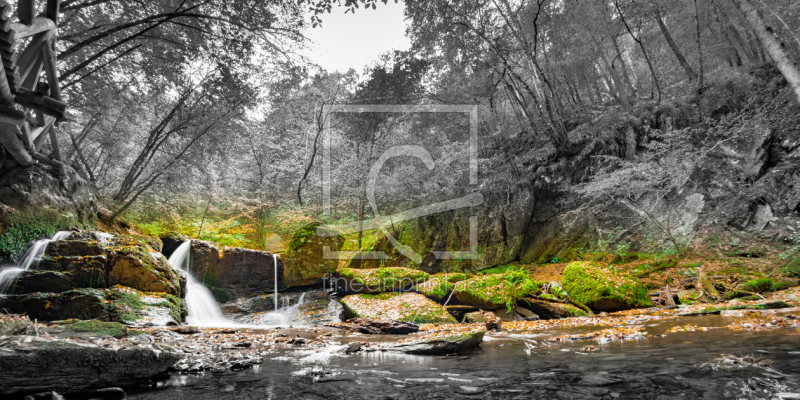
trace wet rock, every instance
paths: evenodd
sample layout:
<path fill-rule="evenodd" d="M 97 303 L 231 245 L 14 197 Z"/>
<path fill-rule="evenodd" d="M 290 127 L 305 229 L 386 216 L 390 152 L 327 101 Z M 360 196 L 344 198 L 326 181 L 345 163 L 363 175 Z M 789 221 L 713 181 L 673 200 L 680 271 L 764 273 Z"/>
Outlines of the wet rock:
<path fill-rule="evenodd" d="M 447 311 L 443 306 L 430 300 L 422 294 L 414 293 L 382 293 L 377 295 L 357 294 L 344 297 L 340 301 L 343 307 L 343 319 L 358 318 L 382 320 L 386 319 L 414 323 L 453 323 L 457 322 Z"/>
<path fill-rule="evenodd" d="M 19 294 L 27 294 L 39 292 L 60 292 L 67 291 L 76 287 L 75 281 L 68 275 L 60 272 L 52 271 L 43 271 L 29 270 L 22 273 L 14 279 L 11 285 L 10 293 Z M 104 278 L 105 274 L 100 275 Z"/>
<path fill-rule="evenodd" d="M 288 250 L 283 256 L 283 280 L 289 286 L 297 286 L 310 285 L 315 283 L 328 274 L 335 272 L 338 266 L 339 260 L 333 259 L 327 259 L 323 257 L 323 247 L 328 247 L 330 251 L 339 251 L 344 243 L 344 237 L 336 232 L 329 230 L 332 236 L 317 236 L 318 223 L 313 223 L 305 226 L 296 232 L 289 243 Z"/>
<path fill-rule="evenodd" d="M 65 320 L 71 318 L 86 320 L 96 319 L 104 321 L 109 320 L 109 315 L 102 292 L 94 289 L 77 289 L 59 293 L 37 293 L 25 295 L 10 295 L 3 298 L 2 307 L 11 313 L 26 314 L 30 317 L 45 321 Z"/>
<path fill-rule="evenodd" d="M 235 347 L 244 348 L 248 348 L 252 346 L 252 343 L 249 341 L 245 341 L 247 340 L 240 342 L 235 344 Z"/>
<path fill-rule="evenodd" d="M 38 393 L 31 395 L 25 396 L 24 400 L 64 400 L 64 397 L 54 391 L 52 392 L 46 392 Z"/>
<path fill-rule="evenodd" d="M 500 330 L 502 326 L 502 321 L 497 315 L 492 312 L 485 311 L 487 312 L 482 312 L 482 317 L 484 321 L 487 331 L 496 330 Z"/>
<path fill-rule="evenodd" d="M 273 256 L 270 252 L 237 248 L 227 248 L 222 252 L 210 242 L 196 240 L 192 240 L 191 255 L 191 270 L 198 281 L 206 283 L 214 282 L 208 285 L 218 302 L 226 302 L 253 294 L 272 293 L 274 286 L 274 278 L 275 274 Z M 283 280 L 283 267 L 278 257 L 278 281 Z"/>
<path fill-rule="evenodd" d="M 437 355 L 454 354 L 478 347 L 483 340 L 484 330 L 475 332 L 423 339 L 410 342 L 397 344 L 390 348 L 390 349 L 410 354 L 427 355 Z"/>
<path fill-rule="evenodd" d="M 306 339 L 301 337 L 296 337 L 291 339 L 290 339 L 286 342 L 287 344 L 298 345 L 302 345 L 306 344 Z"/>
<path fill-rule="evenodd" d="M 105 249 L 101 242 L 85 240 L 59 240 L 48 243 L 44 255 L 54 257 L 58 256 L 65 257 L 100 256 L 105 255 Z"/>
<path fill-rule="evenodd" d="M 183 334 L 191 334 L 200 333 L 200 331 L 197 327 L 193 326 L 180 326 L 182 327 L 175 328 L 174 331 Z"/>
<path fill-rule="evenodd" d="M 178 247 L 189 238 L 184 235 L 176 233 L 170 233 L 168 234 L 160 235 L 159 238 L 163 244 L 161 253 L 166 257 L 169 258 Z"/>
<path fill-rule="evenodd" d="M 552 302 L 534 299 L 530 298 L 526 298 L 522 303 L 526 305 L 534 313 L 545 319 L 556 319 L 574 317 L 588 315 L 585 311 L 570 304 Z"/>
<path fill-rule="evenodd" d="M 42 163 L 37 163 L 27 168 L 19 167 L 4 171 L 0 178 L 0 203 L 21 210 L 28 209 L 38 209 L 47 207 L 64 212 L 72 212 L 77 220 L 87 223 L 95 223 L 97 218 L 97 203 L 91 186 L 72 168 L 67 168 L 65 175 L 61 175 L 58 169 Z"/>
<path fill-rule="evenodd" d="M 38 338 L 29 342 L 16 345 L 10 352 L 0 352 L 0 395 L 9 395 L 40 392 L 47 390 L 68 394 L 115 386 L 125 386 L 138 384 L 144 379 L 163 372 L 180 360 L 180 355 L 164 349 L 154 349 L 132 346 L 116 350 L 89 344 L 81 344 L 64 341 L 52 341 Z"/>
<path fill-rule="evenodd" d="M 360 318 L 354 318 L 346 321 L 346 323 L 335 325 L 338 327 L 348 329 L 352 331 L 370 334 L 405 334 L 414 333 L 419 331 L 419 326 L 415 324 L 393 320 L 372 320 Z"/>
<path fill-rule="evenodd" d="M 350 343 L 345 351 L 346 354 L 350 354 L 355 353 L 361 350 L 362 344 L 361 342 L 352 342 L 354 343 Z"/>
<path fill-rule="evenodd" d="M 509 311 L 504 308 L 502 309 L 494 310 L 493 312 L 501 321 L 506 322 L 522 321 L 526 320 L 524 317 L 513 310 Z"/>
<path fill-rule="evenodd" d="M 114 400 L 123 399 L 127 396 L 125 392 L 122 388 L 116 387 L 111 387 L 107 388 L 91 391 L 88 395 L 92 398 L 108 400 Z"/>

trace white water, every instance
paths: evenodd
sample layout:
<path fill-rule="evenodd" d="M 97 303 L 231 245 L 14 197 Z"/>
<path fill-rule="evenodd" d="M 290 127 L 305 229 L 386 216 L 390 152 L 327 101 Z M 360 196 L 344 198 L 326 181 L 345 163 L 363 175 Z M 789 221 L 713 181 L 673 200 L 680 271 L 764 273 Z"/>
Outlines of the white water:
<path fill-rule="evenodd" d="M 305 293 L 302 293 L 299 298 L 296 304 L 287 306 L 284 304 L 283 307 L 273 312 L 267 313 L 260 316 L 259 321 L 260 325 L 271 325 L 284 326 L 291 325 L 301 306 L 305 304 Z M 283 299 L 285 304 L 287 300 L 286 296 Z M 277 301 L 275 305 L 277 309 Z"/>
<path fill-rule="evenodd" d="M 184 241 L 173 253 L 169 258 L 169 262 L 173 268 L 185 271 L 187 276 L 187 291 L 185 300 L 187 305 L 188 311 L 187 321 L 190 325 L 214 327 L 224 327 L 234 325 L 234 323 L 223 316 L 218 304 L 209 290 L 201 283 L 196 280 L 190 270 L 190 261 L 191 241 Z"/>
<path fill-rule="evenodd" d="M 23 272 L 28 270 L 31 266 L 36 264 L 43 256 L 46 248 L 49 243 L 53 241 L 62 240 L 66 239 L 72 232 L 67 231 L 59 231 L 54 234 L 52 238 L 48 239 L 42 239 L 35 242 L 27 251 L 23 256 L 22 260 L 17 266 L 7 267 L 0 271 L 0 296 L 6 294 L 14 279 Z"/>
<path fill-rule="evenodd" d="M 273 299 L 274 307 L 274 311 L 277 312 L 278 310 L 278 288 L 277 267 L 277 255 L 273 253 L 273 259 L 274 281 L 274 301 Z"/>

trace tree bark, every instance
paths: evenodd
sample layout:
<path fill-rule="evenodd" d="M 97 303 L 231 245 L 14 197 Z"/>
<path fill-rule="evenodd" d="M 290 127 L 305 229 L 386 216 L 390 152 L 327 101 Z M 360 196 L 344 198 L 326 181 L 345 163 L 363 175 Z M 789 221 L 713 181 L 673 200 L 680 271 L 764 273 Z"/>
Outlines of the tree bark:
<path fill-rule="evenodd" d="M 772 33 L 772 29 L 766 26 L 759 12 L 750 0 L 732 0 L 743 14 L 751 27 L 756 33 L 760 41 L 767 53 L 772 59 L 794 92 L 798 103 L 800 103 L 800 71 L 789 56 L 784 46 L 775 37 Z"/>
<path fill-rule="evenodd" d="M 630 109 L 630 102 L 627 91 L 619 75 L 616 70 L 612 66 L 610 61 L 605 53 L 601 51 L 601 58 L 613 81 L 614 86 L 621 103 L 626 109 Z"/>
<path fill-rule="evenodd" d="M 688 62 L 678 47 L 666 26 L 659 10 L 657 10 L 655 18 L 661 32 L 678 61 L 685 71 L 689 79 L 693 80 L 697 79 L 697 75 Z"/>

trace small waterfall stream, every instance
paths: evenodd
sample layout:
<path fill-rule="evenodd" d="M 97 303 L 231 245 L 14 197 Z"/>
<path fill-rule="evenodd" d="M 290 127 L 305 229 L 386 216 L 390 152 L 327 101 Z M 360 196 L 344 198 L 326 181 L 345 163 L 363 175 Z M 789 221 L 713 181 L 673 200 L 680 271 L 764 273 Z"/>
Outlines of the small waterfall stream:
<path fill-rule="evenodd" d="M 194 277 L 190 270 L 190 263 L 191 241 L 187 240 L 178 247 L 169 258 L 169 262 L 173 268 L 186 272 L 187 278 L 187 291 L 185 300 L 187 304 L 188 312 L 187 322 L 191 325 L 220 327 L 233 325 L 233 323 L 224 317 L 217 302 L 210 291 L 200 282 Z"/>
<path fill-rule="evenodd" d="M 49 239 L 45 239 L 37 240 L 27 251 L 24 255 L 21 262 L 16 266 L 7 267 L 0 270 L 0 296 L 7 294 L 13 280 L 23 272 L 28 270 L 31 266 L 36 264 L 43 256 L 47 246 L 50 242 L 65 239 L 72 233 L 68 231 L 58 231 Z"/>

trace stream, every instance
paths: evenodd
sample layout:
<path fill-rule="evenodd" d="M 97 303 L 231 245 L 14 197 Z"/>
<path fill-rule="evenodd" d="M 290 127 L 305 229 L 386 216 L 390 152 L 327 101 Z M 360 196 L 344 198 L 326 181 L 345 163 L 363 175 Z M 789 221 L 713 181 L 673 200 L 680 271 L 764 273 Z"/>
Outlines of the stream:
<path fill-rule="evenodd" d="M 478 350 L 456 356 L 417 356 L 383 352 L 365 352 L 345 355 L 342 348 L 352 341 L 395 340 L 401 337 L 354 334 L 334 335 L 320 348 L 294 348 L 286 346 L 267 355 L 263 364 L 241 371 L 223 371 L 192 374 L 169 374 L 158 377 L 151 386 L 128 392 L 131 399 L 215 399 L 219 398 L 256 399 L 321 399 L 332 398 L 363 399 L 511 398 L 574 399 L 594 398 L 695 399 L 800 399 L 800 333 L 795 329 L 776 329 L 756 332 L 715 329 L 708 331 L 679 332 L 633 340 L 619 340 L 605 343 L 589 340 L 554 342 L 545 340 L 556 335 L 577 334 L 600 329 L 596 325 L 576 328 L 561 328 L 526 334 L 506 332 L 489 332 Z M 674 318 L 646 323 L 643 328 L 651 335 L 665 334 L 670 328 L 692 324 L 703 327 L 722 327 L 732 322 L 737 317 L 699 316 Z M 750 355 L 771 360 L 769 367 L 721 368 L 700 367 L 722 354 Z M 585 351 L 591 344 L 597 351 Z"/>

